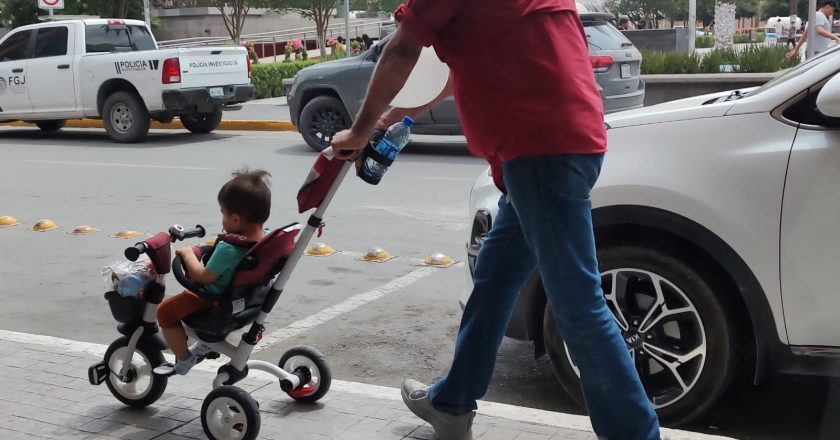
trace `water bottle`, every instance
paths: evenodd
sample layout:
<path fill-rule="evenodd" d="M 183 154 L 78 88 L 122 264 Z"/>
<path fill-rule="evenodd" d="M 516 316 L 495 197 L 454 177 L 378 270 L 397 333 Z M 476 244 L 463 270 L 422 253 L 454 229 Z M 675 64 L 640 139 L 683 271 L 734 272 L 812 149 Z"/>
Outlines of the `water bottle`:
<path fill-rule="evenodd" d="M 405 117 L 402 122 L 397 123 L 391 126 L 386 132 L 384 136 L 377 144 L 375 148 L 377 152 L 390 160 L 394 160 L 400 151 L 406 146 L 409 141 L 410 133 L 410 128 L 413 124 L 413 120 L 409 117 Z M 388 166 L 384 165 L 369 157 L 363 164 L 360 176 L 364 181 L 374 185 L 378 184 L 381 179 L 387 171 Z"/>

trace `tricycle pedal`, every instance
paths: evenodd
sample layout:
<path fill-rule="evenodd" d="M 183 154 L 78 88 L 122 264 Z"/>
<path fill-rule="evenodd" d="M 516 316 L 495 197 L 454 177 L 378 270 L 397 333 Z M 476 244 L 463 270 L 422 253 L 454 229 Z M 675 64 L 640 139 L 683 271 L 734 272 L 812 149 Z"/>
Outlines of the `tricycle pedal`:
<path fill-rule="evenodd" d="M 90 367 L 88 371 L 89 381 L 92 385 L 99 385 L 103 383 L 107 378 L 110 373 L 108 365 L 104 360 Z"/>

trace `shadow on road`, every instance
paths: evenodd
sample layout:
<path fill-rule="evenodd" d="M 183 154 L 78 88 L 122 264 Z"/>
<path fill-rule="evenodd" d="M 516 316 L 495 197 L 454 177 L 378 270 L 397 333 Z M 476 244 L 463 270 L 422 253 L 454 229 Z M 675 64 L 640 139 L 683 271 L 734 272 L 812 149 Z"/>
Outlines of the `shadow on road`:
<path fill-rule="evenodd" d="M 155 148 L 181 146 L 196 143 L 229 139 L 234 135 L 214 133 L 201 135 L 195 135 L 185 131 L 174 132 L 170 131 L 151 131 L 148 137 L 142 143 L 128 144 L 113 143 L 103 130 L 90 129 L 66 129 L 53 133 L 44 133 L 38 129 L 22 128 L 0 130 L 0 142 L 8 140 L 21 144 L 30 143 L 39 143 L 49 142 L 51 146 L 62 147 L 131 148 L 141 149 L 146 148 Z"/>

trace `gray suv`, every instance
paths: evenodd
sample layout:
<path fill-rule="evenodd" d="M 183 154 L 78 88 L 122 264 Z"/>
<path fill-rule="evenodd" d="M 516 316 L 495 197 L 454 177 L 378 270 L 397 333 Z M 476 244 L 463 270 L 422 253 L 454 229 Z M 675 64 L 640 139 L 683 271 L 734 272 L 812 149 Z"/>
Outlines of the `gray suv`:
<path fill-rule="evenodd" d="M 378 58 L 390 38 L 386 36 L 369 50 L 359 56 L 318 64 L 301 70 L 295 78 L 287 99 L 292 121 L 302 135 L 307 144 L 316 151 L 321 151 L 329 145 L 334 134 L 351 126 L 351 116 L 356 114 L 360 107 Z M 644 99 L 645 85 L 640 79 L 641 54 L 634 46 L 612 23 L 614 17 L 611 13 L 595 12 L 580 12 L 589 45 L 590 58 L 601 93 L 606 113 L 642 107 Z M 453 98 L 449 97 L 429 112 L 419 117 L 412 128 L 413 134 L 460 135 L 462 131 Z"/>

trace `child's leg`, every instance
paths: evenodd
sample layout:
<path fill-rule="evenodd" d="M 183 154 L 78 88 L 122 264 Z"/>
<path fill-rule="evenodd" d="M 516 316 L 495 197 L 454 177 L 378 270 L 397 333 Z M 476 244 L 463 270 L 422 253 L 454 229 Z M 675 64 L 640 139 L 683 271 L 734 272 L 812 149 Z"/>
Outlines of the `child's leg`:
<path fill-rule="evenodd" d="M 164 300 L 160 305 L 157 312 L 158 322 L 163 331 L 163 335 L 169 347 L 179 360 L 190 357 L 190 353 L 187 346 L 187 337 L 181 321 L 189 315 L 208 307 L 206 303 L 197 295 L 188 291 L 184 292 Z"/>

